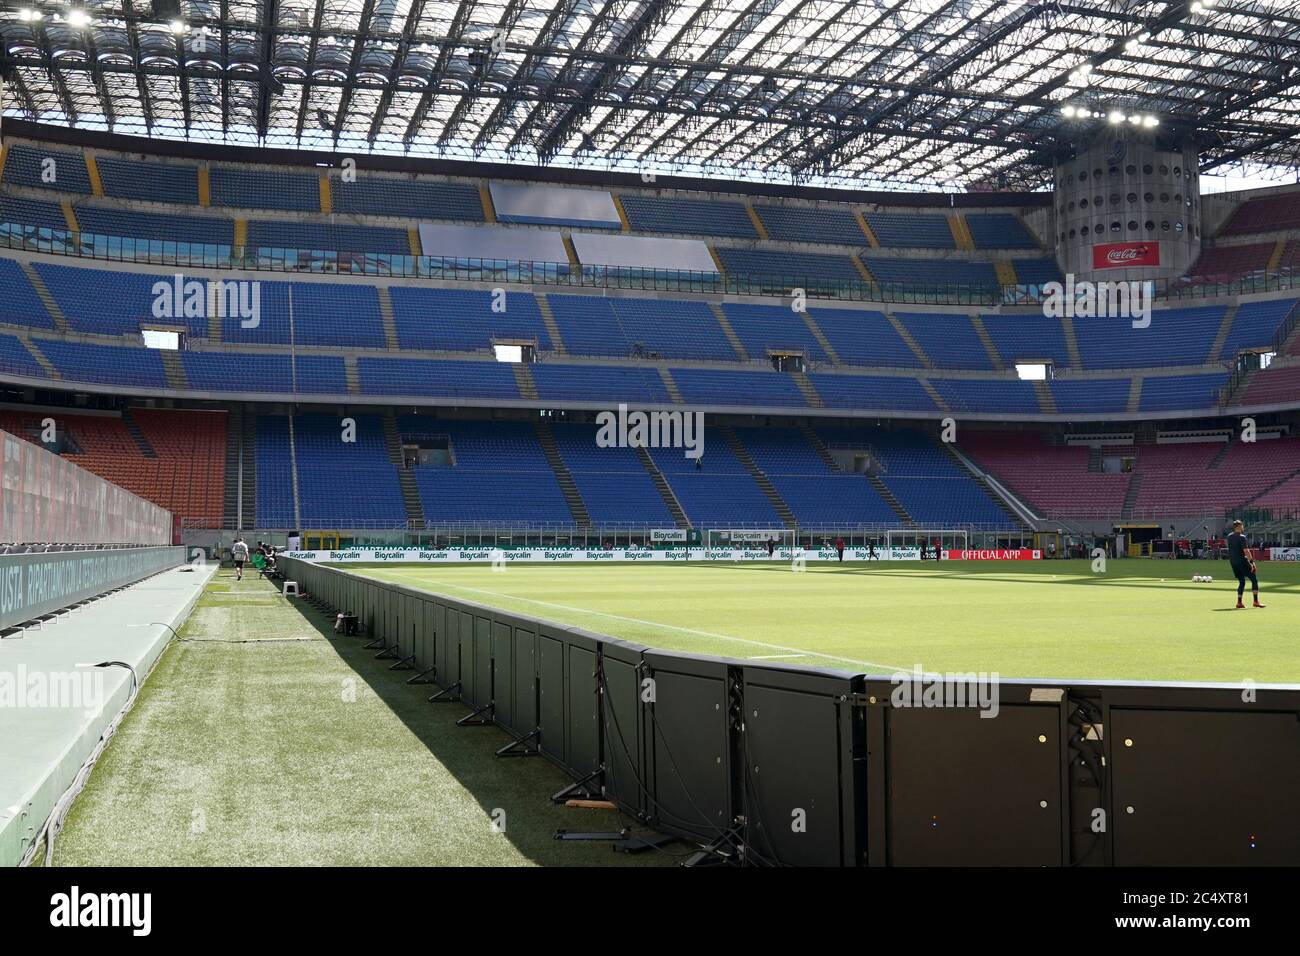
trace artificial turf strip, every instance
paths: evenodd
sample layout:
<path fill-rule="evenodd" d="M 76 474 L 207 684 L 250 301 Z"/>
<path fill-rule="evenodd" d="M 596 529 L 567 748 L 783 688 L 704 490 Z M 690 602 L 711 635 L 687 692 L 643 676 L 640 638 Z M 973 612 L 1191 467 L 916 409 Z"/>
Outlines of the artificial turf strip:
<path fill-rule="evenodd" d="M 630 822 L 615 812 L 553 806 L 548 797 L 571 781 L 543 758 L 495 759 L 492 752 L 510 739 L 497 728 L 453 726 L 467 712 L 460 704 L 429 704 L 430 686 L 405 684 L 410 671 L 392 671 L 356 638 L 333 637 L 328 617 L 278 595 L 271 584 L 222 572 L 172 646 L 166 651 L 79 797 L 55 846 L 55 865 L 408 865 L 649 864 L 674 862 L 689 849 L 680 844 L 634 857 L 612 851 L 610 843 L 556 842 L 556 829 L 612 831 Z M 494 832 L 491 813 L 504 809 L 505 832 Z"/>
<path fill-rule="evenodd" d="M 1236 585 L 1224 561 L 1109 560 L 1104 573 L 1093 573 L 1090 561 L 809 564 L 803 574 L 781 564 L 509 565 L 503 574 L 482 565 L 356 567 L 355 572 L 668 649 L 868 672 L 912 671 L 997 673 L 1003 677 L 1300 683 L 1300 563 L 1259 562 L 1265 609 L 1234 611 Z M 1213 584 L 1192 583 L 1193 574 L 1213 574 Z"/>

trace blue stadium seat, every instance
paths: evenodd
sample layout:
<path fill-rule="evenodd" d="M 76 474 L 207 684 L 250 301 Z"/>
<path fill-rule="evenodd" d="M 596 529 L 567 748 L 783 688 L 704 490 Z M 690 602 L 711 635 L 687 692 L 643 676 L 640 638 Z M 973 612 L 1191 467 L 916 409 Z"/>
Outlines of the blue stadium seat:
<path fill-rule="evenodd" d="M 298 344 L 363 348 L 384 348 L 386 343 L 377 291 L 374 286 L 343 283 L 306 282 L 292 283 L 262 281 L 259 288 L 260 312 L 256 325 L 245 326 L 245 320 L 238 315 L 225 315 L 222 324 L 224 341 L 252 344 L 289 344 L 291 340 Z M 293 293 L 293 329 L 290 328 L 289 290 Z"/>
<path fill-rule="evenodd" d="M 1126 377 L 1121 379 L 1053 380 L 1048 384 L 1059 413 L 1088 413 L 1121 412 L 1126 410 L 1132 381 Z"/>
<path fill-rule="evenodd" d="M 434 524 L 466 522 L 540 524 L 570 528 L 574 522 L 557 479 L 546 458 L 533 426 L 520 422 L 482 422 L 433 419 L 426 416 L 402 416 L 397 423 L 405 441 L 441 436 L 447 438 L 453 464 L 418 466 L 412 469 L 421 497 L 426 522 Z"/>
<path fill-rule="evenodd" d="M 1073 324 L 1081 358 L 1085 369 L 1145 368 L 1178 365 L 1204 365 L 1226 312 L 1223 306 L 1183 309 L 1158 309 L 1153 311 L 1149 328 L 1134 328 L 1128 317 L 1074 318 Z"/>
<path fill-rule="evenodd" d="M 344 214 L 362 214 L 418 220 L 452 220 L 480 222 L 484 220 L 483 207 L 478 191 L 474 186 L 466 183 L 434 182 L 377 176 L 359 178 L 351 184 L 336 178 L 330 183 L 334 212 Z"/>
<path fill-rule="evenodd" d="M 771 238 L 775 240 L 842 245 L 866 246 L 868 241 L 852 212 L 845 206 L 824 205 L 814 207 L 798 206 L 754 205 L 755 209 Z"/>
<path fill-rule="evenodd" d="M 173 276 L 150 275 L 36 263 L 34 267 L 74 331 L 113 335 L 138 333 L 143 325 L 158 323 L 184 326 L 190 335 L 204 336 L 208 334 L 207 322 L 204 318 L 158 315 L 155 311 L 155 302 L 166 296 L 174 314 Z M 164 282 L 168 291 L 155 294 L 155 285 Z"/>
<path fill-rule="evenodd" d="M 347 394 L 347 385 L 343 356 L 300 354 L 293 359 L 287 354 L 243 353 L 204 351 L 183 351 L 179 357 L 190 385 L 198 390 L 299 394 Z"/>
<path fill-rule="evenodd" d="M 296 457 L 301 521 L 308 527 L 340 527 L 378 525 L 401 520 L 406 516 L 397 469 L 388 456 L 382 418 L 374 415 L 350 415 L 355 425 L 350 434 L 353 441 L 344 442 L 341 415 L 301 414 L 294 418 L 294 448 Z"/>
<path fill-rule="evenodd" d="M 863 214 L 882 247 L 950 249 L 957 247 L 946 216 L 938 214 L 916 213 L 886 213 L 873 212 Z"/>
<path fill-rule="evenodd" d="M 918 379 L 907 377 L 829 374 L 813 372 L 808 375 L 809 379 L 827 407 L 837 408 L 936 412 L 937 407 Z"/>
<path fill-rule="evenodd" d="M 922 363 L 882 312 L 871 310 L 813 308 L 810 313 L 841 361 L 846 364 L 880 368 L 920 368 Z"/>
<path fill-rule="evenodd" d="M 1232 360 L 1243 350 L 1249 348 L 1270 348 L 1274 346 L 1273 337 L 1280 324 L 1297 304 L 1296 298 L 1240 303 L 1221 351 L 1221 359 Z"/>
<path fill-rule="evenodd" d="M 1045 257 L 1032 259 L 1016 259 L 1011 261 L 1018 284 L 1035 285 L 1063 281 L 1063 276 L 1055 259 Z"/>
<path fill-rule="evenodd" d="M 306 173 L 283 171 L 269 171 L 213 166 L 210 171 L 211 202 L 213 206 L 241 209 L 273 209 L 306 212 L 321 212 L 319 177 Z"/>
<path fill-rule="evenodd" d="M 965 219 L 977 249 L 1033 249 L 1040 247 L 1021 222 L 1013 213 L 966 213 Z"/>
<path fill-rule="evenodd" d="M 541 349 L 554 349 L 534 295 L 510 291 L 504 298 L 504 312 L 493 312 L 494 295 L 487 291 L 393 286 L 389 289 L 399 344 L 404 348 L 432 350 L 470 351 L 490 348 L 493 338 L 535 339 Z"/>
<path fill-rule="evenodd" d="M 105 196 L 134 200 L 192 205 L 199 204 L 198 185 L 198 170 L 196 166 L 156 161 L 144 161 L 126 160 L 100 156 L 96 158 Z"/>
<path fill-rule="evenodd" d="M 1036 313 L 1017 315 L 983 314 L 981 319 L 1003 362 L 1008 365 L 1021 361 L 1034 361 L 1050 360 L 1054 366 L 1064 368 L 1070 365 L 1069 353 L 1063 327 L 1059 319 Z"/>
<path fill-rule="evenodd" d="M 828 362 L 829 358 L 803 319 L 788 307 L 727 303 L 722 308 L 729 322 L 751 358 L 766 358 L 770 352 L 801 351 L 810 359 L 817 362 Z"/>
<path fill-rule="evenodd" d="M 160 352 L 152 349 L 101 345 L 67 341 L 59 339 L 33 337 L 33 342 L 67 382 L 102 384 L 153 388 L 167 388 Z"/>
<path fill-rule="evenodd" d="M 726 273 L 733 276 L 772 280 L 777 285 L 796 286 L 809 281 L 826 281 L 834 283 L 863 283 L 864 279 L 848 255 L 801 253 L 718 247 L 716 251 Z"/>
<path fill-rule="evenodd" d="M 936 366 L 942 368 L 992 370 L 994 366 L 968 315 L 944 313 L 911 313 L 895 312 L 895 315 Z"/>
<path fill-rule="evenodd" d="M 223 247 L 227 256 L 234 237 L 234 221 L 226 217 L 144 213 L 83 204 L 77 206 L 75 211 L 82 233 L 111 237 L 126 237 L 177 243 L 208 244 Z"/>
<path fill-rule="evenodd" d="M 668 404 L 670 399 L 662 380 L 654 369 L 634 366 L 604 365 L 565 365 L 548 362 L 530 365 L 539 397 L 545 400 L 603 402 L 612 410 L 620 403 L 634 404 L 639 403 Z"/>
<path fill-rule="evenodd" d="M 0 222 L 32 226 L 59 232 L 68 232 L 68 225 L 61 206 L 58 202 L 36 200 L 0 194 Z"/>
<path fill-rule="evenodd" d="M 776 372 L 742 371 L 726 371 L 692 368 L 673 368 L 671 373 L 685 401 L 692 404 L 742 405 L 807 409 L 807 404 L 802 393 L 789 375 Z"/>
<path fill-rule="evenodd" d="M 1227 383 L 1228 372 L 1171 376 L 1148 376 L 1144 378 L 1141 389 L 1139 407 L 1141 411 L 1189 410 L 1213 408 L 1217 406 L 1219 390 Z"/>
<path fill-rule="evenodd" d="M 688 518 L 698 527 L 758 527 L 775 529 L 781 526 L 779 515 L 760 487 L 720 436 L 710 432 L 706 425 L 704 452 L 697 469 L 696 461 L 685 457 L 681 449 L 666 448 L 648 449 L 657 466 L 664 475 Z"/>
<path fill-rule="evenodd" d="M 5 374 L 36 378 L 47 378 L 46 373 L 29 351 L 16 336 L 9 334 L 0 334 L 0 368 Z"/>
<path fill-rule="evenodd" d="M 597 428 L 593 425 L 557 422 L 551 429 L 562 457 L 571 474 L 591 518 L 597 523 L 637 524 L 655 527 L 671 527 L 672 518 L 653 480 L 633 448 L 601 447 L 597 444 Z"/>
<path fill-rule="evenodd" d="M 8 150 L 3 175 L 5 182 L 25 186 L 63 192 L 88 194 L 92 192 L 83 153 L 14 143 Z"/>
<path fill-rule="evenodd" d="M 995 269 L 991 263 L 952 259 L 912 259 L 872 256 L 864 256 L 864 261 L 873 278 L 884 287 L 905 285 L 911 288 L 995 293 L 999 287 Z"/>
<path fill-rule="evenodd" d="M 359 357 L 357 363 L 362 393 L 384 395 L 520 399 L 519 391 L 510 365 L 493 361 L 402 359 Z"/>
<path fill-rule="evenodd" d="M 951 410 L 973 412 L 1003 412 L 1033 414 L 1041 414 L 1033 382 L 1019 380 L 951 379 L 930 378 L 931 383 L 937 390 Z"/>
<path fill-rule="evenodd" d="M 247 244 L 251 248 L 325 251 L 403 255 L 411 255 L 408 233 L 404 230 L 343 224 L 306 222 L 290 220 L 249 220 Z"/>
<path fill-rule="evenodd" d="M 0 323 L 36 328 L 53 329 L 55 324 L 18 262 L 8 259 L 0 259 Z"/>
<path fill-rule="evenodd" d="M 289 437 L 289 417 L 282 415 L 261 415 L 256 418 L 256 506 L 258 526 L 262 528 L 296 528 L 293 503 L 291 447 Z"/>
<path fill-rule="evenodd" d="M 743 204 L 728 201 L 623 195 L 620 199 L 628 218 L 631 229 L 638 232 L 675 233 L 706 236 L 721 236 L 754 239 L 758 236 Z"/>

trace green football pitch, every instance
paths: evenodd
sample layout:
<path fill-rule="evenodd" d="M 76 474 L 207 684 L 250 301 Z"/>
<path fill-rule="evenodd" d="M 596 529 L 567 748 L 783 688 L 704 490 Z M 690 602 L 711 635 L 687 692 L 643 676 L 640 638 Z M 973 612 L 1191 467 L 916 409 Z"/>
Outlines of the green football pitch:
<path fill-rule="evenodd" d="M 636 823 L 616 812 L 553 806 L 547 797 L 569 782 L 549 761 L 493 759 L 508 737 L 495 727 L 457 728 L 463 706 L 427 703 L 431 687 L 405 683 L 410 672 L 393 671 L 358 639 L 334 636 L 331 618 L 251 577 L 239 583 L 224 569 L 156 667 L 77 801 L 55 847 L 55 865 L 560 864 L 669 864 L 683 851 L 677 847 L 636 857 L 612 853 L 608 844 L 556 842 L 556 830 L 612 830 Z M 485 566 L 356 568 L 352 571 L 665 648 L 860 671 L 996 672 L 1003 676 L 1300 683 L 1300 564 L 1261 564 L 1266 609 L 1234 611 L 1235 584 L 1224 579 L 1225 564 L 1111 561 L 1105 574 L 1092 574 L 1088 562 L 814 565 L 799 575 L 780 565 L 514 565 L 497 574 Z M 1215 575 L 1213 585 L 1191 583 L 1197 573 Z"/>
<path fill-rule="evenodd" d="M 986 672 L 1009 677 L 1199 681 L 1300 682 L 1300 564 L 1260 562 L 1263 609 L 1234 610 L 1236 584 L 1224 562 L 1112 560 L 1096 573 L 1090 561 L 812 564 L 801 574 L 782 564 L 600 565 L 510 565 L 501 573 L 482 565 L 362 568 L 357 573 L 667 649 L 875 673 L 921 668 L 930 672 Z M 1191 581 L 1197 574 L 1215 577 L 1209 585 Z"/>

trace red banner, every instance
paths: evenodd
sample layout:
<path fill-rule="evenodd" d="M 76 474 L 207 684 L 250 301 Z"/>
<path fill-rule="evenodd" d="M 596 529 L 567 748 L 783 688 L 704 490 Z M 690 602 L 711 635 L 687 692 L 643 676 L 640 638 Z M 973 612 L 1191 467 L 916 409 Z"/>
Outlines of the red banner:
<path fill-rule="evenodd" d="M 942 560 L 1034 560 L 1041 559 L 1042 551 L 1025 548 L 1015 549 L 956 550 L 942 552 Z"/>
<path fill-rule="evenodd" d="M 1160 250 L 1158 241 L 1097 244 L 1092 247 L 1094 269 L 1122 268 L 1156 266 L 1160 266 Z"/>

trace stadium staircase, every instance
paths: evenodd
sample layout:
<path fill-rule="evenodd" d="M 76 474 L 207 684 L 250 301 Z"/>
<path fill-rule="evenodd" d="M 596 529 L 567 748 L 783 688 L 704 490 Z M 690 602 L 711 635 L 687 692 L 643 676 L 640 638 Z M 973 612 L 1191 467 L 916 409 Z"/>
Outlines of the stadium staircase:
<path fill-rule="evenodd" d="M 540 445 L 555 475 L 574 521 L 579 528 L 591 527 L 591 517 L 570 471 L 564 462 L 553 434 L 548 424 L 544 422 L 536 422 L 534 425 Z"/>
<path fill-rule="evenodd" d="M 758 485 L 775 510 L 786 528 L 797 528 L 797 521 L 792 511 L 765 473 L 758 467 L 730 425 L 714 426 L 724 437 L 730 449 Z"/>
<path fill-rule="evenodd" d="M 1143 478 L 1142 473 L 1134 471 L 1131 475 L 1130 479 L 1121 508 L 1121 518 L 1132 518 L 1135 506 L 1139 496 Z"/>
<path fill-rule="evenodd" d="M 65 334 L 71 331 L 66 317 L 34 266 L 30 261 L 20 260 L 19 264 L 35 292 L 53 321 L 55 328 L 60 332 Z"/>
<path fill-rule="evenodd" d="M 167 384 L 171 389 L 186 390 L 191 387 L 185 374 L 179 350 L 161 349 L 159 353 L 162 363 Z"/>
<path fill-rule="evenodd" d="M 886 318 L 899 336 L 914 354 L 924 368 L 931 369 L 935 367 L 934 363 L 921 347 L 903 323 L 893 313 L 887 313 Z"/>
<path fill-rule="evenodd" d="M 527 400 L 538 400 L 539 396 L 531 370 L 526 363 L 511 363 L 511 369 L 521 397 Z"/>
<path fill-rule="evenodd" d="M 1230 440 L 1223 443 L 1222 447 L 1211 460 L 1207 466 L 1207 470 L 1214 470 L 1218 468 L 1233 447 L 1233 442 Z"/>
<path fill-rule="evenodd" d="M 684 529 L 690 527 L 690 522 L 680 503 L 667 480 L 645 447 L 637 446 L 636 452 L 643 466 L 649 474 L 660 495 L 673 518 L 675 527 Z"/>
<path fill-rule="evenodd" d="M 809 406 L 815 408 L 824 407 L 824 402 L 807 376 L 805 372 L 793 371 L 789 373 Z"/>
<path fill-rule="evenodd" d="M 29 334 L 23 331 L 14 332 L 16 337 L 45 373 L 49 377 L 54 380 L 62 380 L 62 374 L 48 359 L 37 345 L 31 339 Z"/>
<path fill-rule="evenodd" d="M 358 366 L 355 355 L 348 355 L 344 357 L 344 369 L 347 388 L 349 394 L 361 394 L 361 385 Z"/>
<path fill-rule="evenodd" d="M 296 441 L 296 416 L 291 414 L 287 416 L 292 495 L 291 499 L 293 507 L 293 523 L 295 528 L 301 529 L 301 508 L 300 487 Z"/>
<path fill-rule="evenodd" d="M 559 355 L 565 355 L 567 350 L 562 338 L 559 327 L 546 295 L 537 292 L 534 297 L 537 303 L 539 312 L 550 339 L 553 351 Z"/>
<path fill-rule="evenodd" d="M 1040 410 L 1046 414 L 1058 414 L 1058 409 L 1055 400 L 1047 381 L 1038 380 L 1033 382 L 1034 389 Z"/>
<path fill-rule="evenodd" d="M 255 528 L 257 523 L 256 474 L 257 415 L 245 414 L 239 432 L 242 438 L 243 445 L 240 453 L 242 458 L 242 511 L 239 516 L 240 526 L 243 530 Z"/>
<path fill-rule="evenodd" d="M 665 367 L 661 366 L 656 369 L 672 402 L 679 404 L 686 404 L 685 400 L 670 370 Z"/>
<path fill-rule="evenodd" d="M 905 528 L 918 528 L 916 521 L 878 475 L 867 475 L 866 478 L 880 497 L 891 509 Z"/>
<path fill-rule="evenodd" d="M 1262 499 L 1271 493 L 1276 489 L 1289 482 L 1300 477 L 1300 467 L 1298 467 L 1265 488 L 1251 498 L 1247 502 L 1243 503 L 1243 507 L 1248 506 Z"/>
<path fill-rule="evenodd" d="M 387 286 L 379 285 L 377 289 L 377 296 L 384 334 L 386 347 L 390 350 L 397 350 L 401 347 L 396 327 L 390 292 Z"/>
<path fill-rule="evenodd" d="M 1211 364 L 1221 361 L 1223 348 L 1236 317 L 1240 304 L 1233 302 L 1225 311 L 1219 330 L 1207 356 L 1206 363 Z M 1228 358 L 1235 358 L 1235 355 Z"/>
<path fill-rule="evenodd" d="M 958 467 L 963 473 L 983 491 L 1006 516 L 1013 526 L 1024 526 L 1026 522 L 1024 517 L 1013 508 L 1000 492 L 989 483 L 982 473 L 972 467 L 971 462 L 960 453 L 951 442 L 937 442 L 938 446 Z"/>
<path fill-rule="evenodd" d="M 831 471 L 838 472 L 842 470 L 822 439 L 811 426 L 802 422 L 798 427 L 804 438 Z"/>
<path fill-rule="evenodd" d="M 999 370 L 1005 369 L 1005 365 L 987 329 L 979 315 L 971 315 L 970 321 L 986 352 L 993 368 Z M 1046 390 L 1046 383 L 1042 383 L 1045 390 Z"/>
<path fill-rule="evenodd" d="M 1094 445 L 1088 447 L 1087 471 L 1090 473 L 1101 473 L 1103 470 L 1102 455 L 1100 447 Z"/>
<path fill-rule="evenodd" d="M 238 498 L 240 478 L 239 463 L 241 454 L 244 428 L 244 419 L 242 405 L 232 405 L 228 414 L 225 461 L 225 484 L 223 496 L 223 524 L 235 523 L 232 527 L 238 527 L 242 525 L 239 519 L 239 503 Z"/>
<path fill-rule="evenodd" d="M 421 531 L 425 526 L 425 516 L 417 482 L 411 471 L 406 465 L 403 453 L 402 441 L 394 413 L 389 409 L 383 416 L 383 426 L 386 450 L 390 461 L 397 471 L 405 510 L 408 528 Z"/>
<path fill-rule="evenodd" d="M 840 365 L 841 361 L 836 351 L 810 312 L 804 311 L 799 314 L 805 324 L 832 364 L 836 366 Z"/>
<path fill-rule="evenodd" d="M 709 307 L 719 324 L 740 361 L 747 362 L 750 358 L 741 340 L 723 310 L 720 303 L 710 302 Z"/>
<path fill-rule="evenodd" d="M 137 446 L 143 458 L 154 459 L 158 457 L 156 450 L 151 445 L 128 408 L 122 412 L 121 419 L 125 428 Z"/>

